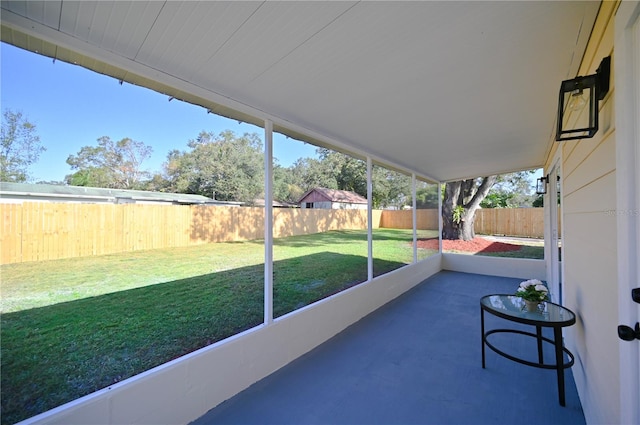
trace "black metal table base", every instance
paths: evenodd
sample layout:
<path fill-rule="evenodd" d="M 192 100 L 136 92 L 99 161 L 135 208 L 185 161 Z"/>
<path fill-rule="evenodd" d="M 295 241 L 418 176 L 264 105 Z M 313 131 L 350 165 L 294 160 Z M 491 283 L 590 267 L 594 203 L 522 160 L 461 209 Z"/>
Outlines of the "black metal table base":
<path fill-rule="evenodd" d="M 526 365 L 539 368 L 550 369 L 558 369 L 558 364 L 544 364 L 542 349 L 542 341 L 555 345 L 555 341 L 532 333 L 519 330 L 509 329 L 495 329 L 484 333 L 484 344 L 498 354 L 513 361 Z M 512 333 L 525 335 L 533 337 L 538 340 L 538 363 L 533 362 L 513 356 L 499 349 L 489 342 L 487 338 L 490 335 L 496 333 Z M 562 350 L 569 358 L 569 360 L 561 365 L 564 370 L 574 365 L 574 356 L 568 349 L 562 346 Z M 483 352 L 483 368 L 485 368 L 485 362 L 484 349 Z"/>
<path fill-rule="evenodd" d="M 535 324 L 531 324 L 536 327 L 536 333 L 513 329 L 495 329 L 485 332 L 484 314 L 485 309 L 481 308 L 482 359 L 482 368 L 486 367 L 485 345 L 495 352 L 503 357 L 521 364 L 538 368 L 549 369 L 555 369 L 557 374 L 559 405 L 566 406 L 565 393 L 564 369 L 569 368 L 573 365 L 575 360 L 573 355 L 568 349 L 563 346 L 561 326 L 553 326 L 554 339 L 552 339 L 542 336 L 542 326 Z M 487 337 L 497 333 L 508 333 L 519 334 L 535 338 L 537 340 L 538 362 L 529 361 L 509 354 L 499 349 L 488 341 Z M 554 347 L 555 363 L 551 364 L 544 364 L 543 347 L 543 343 L 551 343 Z M 564 354 L 568 356 L 568 361 L 564 362 Z M 500 316 L 508 320 L 508 317 Z"/>

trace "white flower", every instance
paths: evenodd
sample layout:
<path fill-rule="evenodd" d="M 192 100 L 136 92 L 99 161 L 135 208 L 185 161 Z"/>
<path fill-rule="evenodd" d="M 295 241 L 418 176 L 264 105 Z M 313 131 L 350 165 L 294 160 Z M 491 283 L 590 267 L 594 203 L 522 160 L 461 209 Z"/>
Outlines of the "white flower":
<path fill-rule="evenodd" d="M 541 284 L 543 283 L 539 280 L 535 279 L 531 279 L 531 280 L 524 281 L 520 283 L 520 287 L 524 289 L 526 289 L 531 286 L 543 285 Z"/>
<path fill-rule="evenodd" d="M 527 300 L 536 301 L 544 301 L 548 296 L 548 290 L 546 286 L 539 280 L 535 279 L 531 279 L 526 281 L 521 282 L 515 294 Z"/>
<path fill-rule="evenodd" d="M 549 291 L 547 289 L 544 285 L 540 284 L 536 284 L 538 285 L 535 285 L 535 290 L 538 291 L 544 292 L 545 294 Z"/>

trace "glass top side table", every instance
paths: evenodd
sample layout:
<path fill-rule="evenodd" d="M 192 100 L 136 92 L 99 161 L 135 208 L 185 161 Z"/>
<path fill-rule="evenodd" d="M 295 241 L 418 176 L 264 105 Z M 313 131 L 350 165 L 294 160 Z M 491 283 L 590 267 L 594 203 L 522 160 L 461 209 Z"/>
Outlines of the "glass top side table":
<path fill-rule="evenodd" d="M 499 317 L 516 322 L 528 324 L 539 324 L 544 327 L 565 326 L 569 326 L 575 323 L 575 314 L 568 309 L 552 302 L 542 302 L 538 310 L 534 312 L 530 312 L 525 309 L 525 304 L 523 299 L 514 295 L 496 294 L 498 295 L 488 295 L 480 299 L 481 304 L 486 310 Z"/>
<path fill-rule="evenodd" d="M 514 295 L 502 294 L 495 294 L 482 297 L 480 301 L 481 313 L 482 359 L 482 365 L 484 369 L 486 364 L 485 345 L 501 356 L 519 363 L 534 367 L 548 369 L 555 369 L 557 373 L 559 400 L 560 405 L 565 406 L 564 369 L 571 367 L 574 363 L 574 355 L 562 345 L 562 328 L 573 325 L 576 321 L 575 314 L 570 310 L 560 305 L 550 302 L 542 302 L 536 311 L 529 311 L 525 308 L 525 304 L 523 299 Z M 533 362 L 516 357 L 497 348 L 488 340 L 489 336 L 498 333 L 512 333 L 530 336 L 536 338 L 538 351 L 538 362 Z M 535 326 L 536 334 L 515 329 L 494 329 L 486 332 L 484 316 L 485 311 L 495 316 L 514 322 Z M 555 358 L 555 363 L 549 364 L 544 362 L 542 346 L 543 342 L 549 343 L 554 346 Z M 550 339 L 542 336 L 542 327 L 553 328 L 554 338 Z M 564 354 L 568 355 L 568 361 L 564 363 Z"/>

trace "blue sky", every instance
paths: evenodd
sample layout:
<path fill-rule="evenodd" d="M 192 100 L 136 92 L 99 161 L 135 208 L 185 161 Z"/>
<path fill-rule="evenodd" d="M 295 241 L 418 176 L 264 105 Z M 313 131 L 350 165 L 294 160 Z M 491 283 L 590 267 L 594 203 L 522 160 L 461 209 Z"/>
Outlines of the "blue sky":
<path fill-rule="evenodd" d="M 120 85 L 117 80 L 77 66 L 58 61 L 2 43 L 0 47 L 1 105 L 3 114 L 6 109 L 22 113 L 36 128 L 42 144 L 47 149 L 40 157 L 39 161 L 30 167 L 31 181 L 60 181 L 73 172 L 65 162 L 69 155 L 76 154 L 84 146 L 96 146 L 98 137 L 107 136 L 116 141 L 126 137 L 142 142 L 153 147 L 152 157 L 143 163 L 143 168 L 152 172 L 160 171 L 167 154 L 171 149 L 186 150 L 188 140 L 196 138 L 201 130 L 217 133 L 226 130 L 233 130 L 238 136 L 247 133 L 257 133 L 264 141 L 264 129 L 248 124 L 243 124 L 212 114 L 208 114 L 204 108 L 175 100 L 169 102 L 166 95 L 126 83 Z M 274 156 L 282 166 L 289 166 L 300 157 L 315 157 L 315 147 L 274 134 Z"/>

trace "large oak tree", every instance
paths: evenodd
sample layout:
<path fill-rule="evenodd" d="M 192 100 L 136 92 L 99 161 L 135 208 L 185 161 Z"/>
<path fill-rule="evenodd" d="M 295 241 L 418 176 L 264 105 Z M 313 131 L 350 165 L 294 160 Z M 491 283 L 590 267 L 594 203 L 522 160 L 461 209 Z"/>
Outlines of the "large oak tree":
<path fill-rule="evenodd" d="M 442 235 L 443 239 L 456 240 L 472 240 L 475 236 L 474 226 L 475 214 L 478 208 L 494 208 L 511 207 L 531 205 L 533 198 L 530 194 L 531 184 L 529 180 L 530 175 L 536 171 L 528 170 L 508 174 L 487 176 L 474 179 L 463 180 L 446 183 L 444 193 L 442 210 L 443 228 Z"/>

